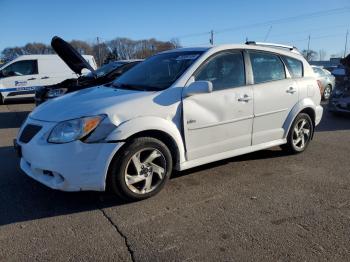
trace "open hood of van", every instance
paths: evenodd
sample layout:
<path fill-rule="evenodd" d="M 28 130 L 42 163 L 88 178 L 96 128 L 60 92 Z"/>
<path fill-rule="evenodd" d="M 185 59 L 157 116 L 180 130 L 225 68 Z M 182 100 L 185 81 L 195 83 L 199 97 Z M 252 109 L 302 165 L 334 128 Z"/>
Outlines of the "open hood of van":
<path fill-rule="evenodd" d="M 59 37 L 55 35 L 52 39 L 51 44 L 52 47 L 60 58 L 69 66 L 69 68 L 77 74 L 81 75 L 83 69 L 87 69 L 90 70 L 95 76 L 95 71 L 87 61 L 68 43 Z"/>

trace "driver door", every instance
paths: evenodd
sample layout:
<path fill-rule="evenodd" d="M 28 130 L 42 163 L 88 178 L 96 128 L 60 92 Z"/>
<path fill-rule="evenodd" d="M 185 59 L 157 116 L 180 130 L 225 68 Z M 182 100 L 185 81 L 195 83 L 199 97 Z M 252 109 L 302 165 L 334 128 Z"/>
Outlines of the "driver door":
<path fill-rule="evenodd" d="M 184 131 L 187 154 L 187 159 L 191 160 L 250 146 L 251 146 L 253 115 L 253 92 L 251 87 L 246 85 L 245 65 L 242 52 L 238 51 L 226 51 L 218 54 L 206 61 L 194 75 L 195 80 L 201 80 L 210 81 L 213 85 L 213 91 L 209 93 L 198 94 L 183 98 Z"/>
<path fill-rule="evenodd" d="M 1 91 L 7 94 L 10 93 L 17 93 L 24 94 L 29 92 L 33 93 L 36 87 L 36 86 L 40 84 L 38 69 L 37 60 L 21 60 L 23 61 L 18 61 L 11 64 L 6 67 L 1 71 L 5 72 L 5 77 L 1 79 L 3 84 L 4 89 Z"/>

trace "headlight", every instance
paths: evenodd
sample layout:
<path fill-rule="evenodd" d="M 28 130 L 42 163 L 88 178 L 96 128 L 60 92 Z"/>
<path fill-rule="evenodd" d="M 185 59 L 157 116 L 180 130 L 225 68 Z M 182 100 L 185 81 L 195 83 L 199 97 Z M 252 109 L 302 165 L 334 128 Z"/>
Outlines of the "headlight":
<path fill-rule="evenodd" d="M 65 88 L 61 88 L 57 89 L 51 89 L 48 91 L 46 96 L 48 97 L 46 98 L 53 98 L 58 97 L 64 95 L 67 91 L 69 89 Z"/>
<path fill-rule="evenodd" d="M 96 116 L 86 117 L 65 121 L 61 122 L 56 125 L 51 132 L 48 139 L 48 143 L 67 143 L 83 138 L 92 132 L 101 122 L 105 117 L 104 115 L 100 115 Z"/>

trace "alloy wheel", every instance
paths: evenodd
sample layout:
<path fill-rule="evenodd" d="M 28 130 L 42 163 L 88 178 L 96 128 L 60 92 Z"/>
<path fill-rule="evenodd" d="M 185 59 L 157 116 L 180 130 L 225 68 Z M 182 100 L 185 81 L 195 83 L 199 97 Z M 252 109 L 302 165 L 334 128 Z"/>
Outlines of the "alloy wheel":
<path fill-rule="evenodd" d="M 295 148 L 301 151 L 302 150 L 304 149 L 310 139 L 311 132 L 311 128 L 310 124 L 306 119 L 302 118 L 296 124 L 294 128 L 293 133 L 292 141 Z"/>
<path fill-rule="evenodd" d="M 325 88 L 323 96 L 325 100 L 328 100 L 330 98 L 331 92 L 331 88 L 329 85 Z"/>
<path fill-rule="evenodd" d="M 158 149 L 152 148 L 145 148 L 135 153 L 129 160 L 126 166 L 125 171 L 125 181 L 128 188 L 133 192 L 137 194 L 144 194 L 149 193 L 155 190 L 161 183 L 165 177 L 167 170 L 166 161 L 165 157 Z"/>

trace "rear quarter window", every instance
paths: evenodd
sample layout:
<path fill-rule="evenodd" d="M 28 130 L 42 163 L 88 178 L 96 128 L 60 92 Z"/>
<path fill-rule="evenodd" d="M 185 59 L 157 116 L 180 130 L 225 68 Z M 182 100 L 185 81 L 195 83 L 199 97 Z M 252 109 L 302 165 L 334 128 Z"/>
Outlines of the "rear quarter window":
<path fill-rule="evenodd" d="M 289 57 L 284 56 L 282 57 L 290 73 L 293 78 L 299 78 L 303 77 L 304 72 L 303 68 L 303 64 L 300 60 Z"/>

